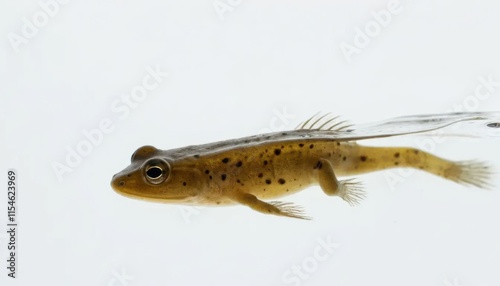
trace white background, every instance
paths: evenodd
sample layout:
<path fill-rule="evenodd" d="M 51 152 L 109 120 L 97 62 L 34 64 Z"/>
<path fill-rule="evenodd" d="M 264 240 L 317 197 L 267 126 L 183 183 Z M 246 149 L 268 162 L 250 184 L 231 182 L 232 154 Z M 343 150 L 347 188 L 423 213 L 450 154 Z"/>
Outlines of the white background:
<path fill-rule="evenodd" d="M 357 124 L 403 115 L 463 110 L 472 111 L 500 110 L 500 86 L 479 100 L 476 91 L 482 78 L 500 82 L 499 1 L 397 1 L 398 11 L 383 26 L 372 21 L 387 8 L 388 1 L 275 1 L 269 3 L 250 1 L 74 1 L 49 7 L 51 14 L 43 24 L 43 10 L 38 1 L 2 1 L 0 8 L 0 80 L 2 128 L 1 169 L 16 168 L 19 174 L 19 226 L 18 280 L 6 278 L 6 188 L 1 196 L 0 285 L 321 285 L 388 285 L 477 286 L 500 285 L 500 230 L 500 192 L 468 188 L 425 173 L 378 172 L 358 177 L 363 181 L 368 197 L 355 208 L 337 198 L 326 197 L 317 186 L 285 199 L 303 206 L 313 222 L 263 215 L 245 207 L 203 208 L 196 209 L 137 201 L 117 195 L 109 186 L 112 175 L 126 167 L 134 150 L 145 144 L 165 149 L 251 135 L 267 130 L 292 129 L 302 120 L 319 111 L 333 112 Z M 480 159 L 500 167 L 498 142 L 491 139 L 472 140 L 452 138 L 431 146 L 433 153 L 455 160 Z M 68 152 L 87 140 L 83 133 L 98 128 L 101 120 L 111 121 L 112 129 L 77 163 L 59 178 L 52 166 L 66 163 Z M 125 113 L 121 97 L 139 89 L 149 67 L 167 73 L 146 95 Z M 435 141 L 428 137 L 406 137 L 362 142 L 374 145 L 406 145 L 418 147 Z M 347 58 L 341 50 L 342 43 L 355 47 L 355 39 L 367 26 L 374 29 L 363 47 Z M 320 241 L 333 241 L 337 247 L 328 254 Z M 303 279 L 291 273 L 295 264 L 303 269 Z M 36 21 L 35 32 L 25 26 Z M 294 116 L 284 118 L 275 114 L 284 112 Z M 6 186 L 6 175 L 2 175 L 1 185 Z M 498 175 L 493 181 L 500 186 Z M 326 256 L 315 257 L 317 251 Z"/>

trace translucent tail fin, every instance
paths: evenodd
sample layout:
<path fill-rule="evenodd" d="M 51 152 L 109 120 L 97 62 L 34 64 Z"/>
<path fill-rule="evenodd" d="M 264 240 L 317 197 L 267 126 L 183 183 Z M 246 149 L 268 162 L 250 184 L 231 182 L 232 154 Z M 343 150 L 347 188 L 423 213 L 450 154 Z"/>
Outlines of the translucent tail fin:
<path fill-rule="evenodd" d="M 491 176 L 495 173 L 492 169 L 487 163 L 475 160 L 466 161 L 458 162 L 454 164 L 445 172 L 444 176 L 449 179 L 458 183 L 465 185 L 473 186 L 486 189 L 490 189 L 494 187 L 491 181 Z"/>

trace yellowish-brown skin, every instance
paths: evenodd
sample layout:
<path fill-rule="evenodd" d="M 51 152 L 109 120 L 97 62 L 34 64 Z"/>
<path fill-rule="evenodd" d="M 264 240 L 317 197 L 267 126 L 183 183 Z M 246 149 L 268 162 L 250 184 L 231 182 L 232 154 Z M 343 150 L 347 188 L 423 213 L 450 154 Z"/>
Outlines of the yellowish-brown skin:
<path fill-rule="evenodd" d="M 319 185 L 327 195 L 339 196 L 352 205 L 364 196 L 359 183 L 351 179 L 339 181 L 338 176 L 350 176 L 395 167 L 409 167 L 419 169 L 459 183 L 482 187 L 486 187 L 489 174 L 488 167 L 478 162 L 454 162 L 443 159 L 417 149 L 401 147 L 368 147 L 359 145 L 352 141 L 337 140 L 319 136 L 304 136 L 300 129 L 293 134 L 276 134 L 272 136 L 256 136 L 218 143 L 189 147 L 166 151 L 162 151 L 150 146 L 141 147 L 132 156 L 132 165 L 113 177 L 112 186 L 119 193 L 127 196 L 141 199 L 173 203 L 201 205 L 219 205 L 242 204 L 262 213 L 301 218 L 307 218 L 298 206 L 277 201 L 267 201 L 297 192 L 311 185 Z"/>

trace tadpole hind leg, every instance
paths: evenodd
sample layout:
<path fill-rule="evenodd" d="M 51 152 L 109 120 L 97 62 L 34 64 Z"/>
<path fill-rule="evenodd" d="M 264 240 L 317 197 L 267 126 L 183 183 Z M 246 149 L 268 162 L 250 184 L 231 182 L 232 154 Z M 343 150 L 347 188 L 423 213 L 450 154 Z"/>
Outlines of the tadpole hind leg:
<path fill-rule="evenodd" d="M 339 181 L 336 176 L 332 164 L 326 159 L 320 159 L 317 167 L 319 184 L 323 191 L 325 193 L 330 196 L 338 196 L 340 197 L 351 205 L 357 205 L 365 196 L 363 191 L 361 182 L 357 181 L 353 178 Z"/>

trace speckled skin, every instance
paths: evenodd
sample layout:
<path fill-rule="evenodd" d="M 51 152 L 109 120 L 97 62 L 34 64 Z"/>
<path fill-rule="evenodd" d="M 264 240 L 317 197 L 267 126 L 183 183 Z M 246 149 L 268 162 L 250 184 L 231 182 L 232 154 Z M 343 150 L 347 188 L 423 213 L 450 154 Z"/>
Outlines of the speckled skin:
<path fill-rule="evenodd" d="M 275 202 L 267 203 L 261 200 L 274 199 L 297 192 L 311 185 L 319 184 L 326 194 L 339 196 L 350 203 L 356 203 L 361 196 L 359 185 L 355 182 L 337 180 L 337 176 L 347 176 L 394 167 L 413 167 L 461 183 L 484 187 L 489 172 L 486 166 L 476 162 L 454 163 L 413 148 L 395 147 L 367 147 L 359 145 L 349 139 L 336 139 L 332 132 L 297 130 L 284 133 L 277 133 L 163 151 L 150 146 L 141 147 L 132 155 L 131 165 L 113 177 L 112 186 L 118 193 L 135 198 L 165 202 L 200 205 L 228 205 L 238 203 L 248 206 L 260 212 L 299 218 L 306 218 L 298 208 L 287 203 Z M 146 179 L 148 167 L 162 166 L 166 176 L 157 183 L 152 183 Z"/>

